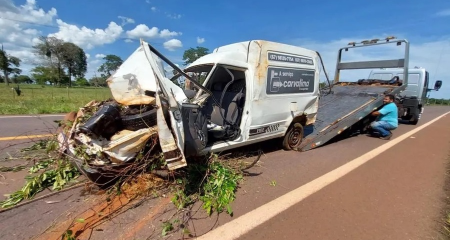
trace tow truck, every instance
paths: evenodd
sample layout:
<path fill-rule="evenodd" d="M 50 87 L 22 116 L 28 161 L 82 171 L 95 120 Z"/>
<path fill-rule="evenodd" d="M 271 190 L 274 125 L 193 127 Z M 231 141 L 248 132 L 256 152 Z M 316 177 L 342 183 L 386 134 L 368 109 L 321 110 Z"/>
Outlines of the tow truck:
<path fill-rule="evenodd" d="M 410 43 L 405 39 L 397 39 L 394 37 L 388 37 L 381 40 L 380 39 L 364 40 L 359 43 L 351 42 L 346 46 L 339 49 L 337 59 L 334 79 L 327 89 L 323 89 L 319 101 L 319 106 L 316 124 L 309 126 L 309 132 L 304 138 L 302 143 L 299 148 L 302 151 L 307 151 L 323 145 L 340 134 L 346 131 L 365 131 L 372 120 L 370 113 L 382 107 L 383 103 L 383 99 L 386 94 L 399 95 L 405 90 L 408 84 L 408 79 L 409 53 Z M 395 44 L 404 47 L 403 58 L 372 61 L 346 62 L 342 62 L 342 54 L 354 48 L 369 47 L 387 44 Z M 340 81 L 340 74 L 342 70 L 375 69 L 381 68 L 403 68 L 404 79 L 400 80 L 399 78 L 386 80 L 380 79 L 360 79 L 354 82 Z"/>
<path fill-rule="evenodd" d="M 438 79 L 435 83 L 434 88 L 429 88 L 430 82 L 430 75 L 426 68 L 416 66 L 413 68 L 409 69 L 408 77 L 409 79 L 407 87 L 396 99 L 396 103 L 399 109 L 398 114 L 399 120 L 416 125 L 421 118 L 426 104 L 427 95 L 432 91 L 439 91 L 442 85 L 442 81 Z M 403 79 L 403 71 L 400 69 L 377 69 L 370 72 L 369 79 L 380 79 L 387 80 L 395 78 Z"/>

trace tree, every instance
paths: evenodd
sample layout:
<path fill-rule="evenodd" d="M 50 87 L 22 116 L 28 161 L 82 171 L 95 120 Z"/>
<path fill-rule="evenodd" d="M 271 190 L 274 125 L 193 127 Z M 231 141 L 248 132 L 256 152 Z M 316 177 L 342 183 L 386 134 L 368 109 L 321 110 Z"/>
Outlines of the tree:
<path fill-rule="evenodd" d="M 199 58 L 209 53 L 209 49 L 202 47 L 198 47 L 198 46 L 194 49 L 195 48 L 190 48 L 184 52 L 183 56 L 184 64 L 185 66 L 192 63 Z"/>
<path fill-rule="evenodd" d="M 21 61 L 19 58 L 12 56 L 8 54 L 4 50 L 0 50 L 0 70 L 2 71 L 4 75 L 4 79 L 6 84 L 9 85 L 9 75 L 11 74 L 18 75 L 21 73 L 21 69 L 19 69 Z"/>
<path fill-rule="evenodd" d="M 34 51 L 38 56 L 42 57 L 43 61 L 47 67 L 51 67 L 47 70 L 57 70 L 57 79 L 56 83 L 61 84 L 62 80 L 63 72 L 62 66 L 63 56 L 63 47 L 64 41 L 55 37 L 48 37 L 42 36 L 38 38 L 41 42 L 34 45 Z"/>
<path fill-rule="evenodd" d="M 18 83 L 24 83 L 29 84 L 33 83 L 32 79 L 29 76 L 25 75 L 17 75 L 19 76 L 15 76 L 12 78 L 13 82 Z"/>
<path fill-rule="evenodd" d="M 101 77 L 92 77 L 89 81 L 90 85 L 98 87 L 100 86 L 105 87 L 107 86 L 106 79 L 107 78 Z"/>
<path fill-rule="evenodd" d="M 42 58 L 45 67 L 49 67 L 50 70 L 57 70 L 57 79 L 56 83 L 60 84 L 67 83 L 71 86 L 72 81 L 72 77 L 79 78 L 83 78 L 87 70 L 87 58 L 83 49 L 73 43 L 64 41 L 55 37 L 46 37 L 42 36 L 39 38 L 40 42 L 33 46 L 35 53 Z M 67 75 L 65 75 L 65 70 L 67 70 Z"/>
<path fill-rule="evenodd" d="M 112 73 L 118 69 L 123 62 L 123 61 L 119 56 L 113 55 L 109 54 L 111 55 L 107 55 L 102 59 L 106 61 L 98 68 L 98 70 L 101 74 L 102 77 L 106 79 L 110 77 Z"/>
<path fill-rule="evenodd" d="M 79 86 L 90 86 L 90 84 L 84 77 L 82 78 L 77 78 L 75 82 L 76 85 Z"/>
<path fill-rule="evenodd" d="M 53 67 L 37 66 L 31 70 L 31 78 L 35 80 L 37 84 L 44 84 L 48 82 L 53 85 L 63 82 L 63 81 L 68 78 L 66 77 L 64 71 L 60 70 L 59 71 Z M 57 75 L 62 72 L 61 76 Z"/>
<path fill-rule="evenodd" d="M 85 53 L 83 49 L 74 44 L 69 42 L 62 43 L 61 61 L 62 65 L 67 68 L 68 73 L 68 77 L 71 79 L 72 76 L 76 78 L 83 78 L 87 70 L 87 58 Z M 71 86 L 71 80 L 69 80 L 69 86 Z"/>

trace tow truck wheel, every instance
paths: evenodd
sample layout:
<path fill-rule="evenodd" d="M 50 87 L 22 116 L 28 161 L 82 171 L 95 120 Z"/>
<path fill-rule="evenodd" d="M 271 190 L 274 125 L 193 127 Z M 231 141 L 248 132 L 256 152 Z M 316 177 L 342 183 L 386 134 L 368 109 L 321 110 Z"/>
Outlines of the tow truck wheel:
<path fill-rule="evenodd" d="M 416 114 L 411 118 L 412 119 L 408 122 L 413 125 L 417 125 L 419 120 L 419 118 L 418 114 Z"/>
<path fill-rule="evenodd" d="M 297 149 L 300 145 L 303 139 L 303 126 L 299 123 L 295 123 L 291 126 L 290 126 L 284 137 L 283 142 L 283 148 L 286 150 L 297 150 Z"/>

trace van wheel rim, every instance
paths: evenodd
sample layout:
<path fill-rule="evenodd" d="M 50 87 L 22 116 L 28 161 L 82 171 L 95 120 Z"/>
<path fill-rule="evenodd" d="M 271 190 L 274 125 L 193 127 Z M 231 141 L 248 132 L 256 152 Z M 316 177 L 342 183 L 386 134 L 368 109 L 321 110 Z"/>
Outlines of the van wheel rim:
<path fill-rule="evenodd" d="M 296 129 L 289 134 L 288 143 L 290 147 L 297 147 L 300 143 L 302 139 L 301 138 L 301 130 Z"/>

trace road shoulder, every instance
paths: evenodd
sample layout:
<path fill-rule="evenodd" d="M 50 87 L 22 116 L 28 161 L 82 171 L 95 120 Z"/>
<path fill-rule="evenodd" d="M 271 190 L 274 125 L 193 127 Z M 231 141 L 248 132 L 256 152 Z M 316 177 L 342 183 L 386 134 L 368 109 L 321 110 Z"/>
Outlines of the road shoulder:
<path fill-rule="evenodd" d="M 444 190 L 446 179 L 446 172 L 450 147 L 450 116 L 448 115 L 390 149 L 314 194 L 263 224 L 255 228 L 240 239 L 312 239 L 419 239 L 437 238 L 442 228 L 442 211 L 445 204 L 446 194 Z"/>

